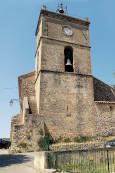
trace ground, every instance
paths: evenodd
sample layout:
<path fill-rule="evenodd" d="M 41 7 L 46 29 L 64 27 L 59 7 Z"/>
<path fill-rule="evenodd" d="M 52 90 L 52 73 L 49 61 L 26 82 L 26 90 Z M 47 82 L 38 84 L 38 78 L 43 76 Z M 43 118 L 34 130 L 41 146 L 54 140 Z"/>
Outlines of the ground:
<path fill-rule="evenodd" d="M 24 173 L 22 172 L 27 173 L 40 173 L 33 168 L 34 153 L 13 154 L 8 154 L 8 150 L 0 150 L 0 173 L 22 173 L 20 172 Z"/>

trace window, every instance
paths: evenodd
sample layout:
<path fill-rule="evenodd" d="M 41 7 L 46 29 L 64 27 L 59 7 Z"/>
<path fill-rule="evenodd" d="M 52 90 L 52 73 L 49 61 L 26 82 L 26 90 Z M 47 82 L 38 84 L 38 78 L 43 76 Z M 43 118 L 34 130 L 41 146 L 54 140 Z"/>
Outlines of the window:
<path fill-rule="evenodd" d="M 65 59 L 65 71 L 68 72 L 73 72 L 74 71 L 73 68 L 73 49 L 70 47 L 66 47 L 64 51 Z"/>

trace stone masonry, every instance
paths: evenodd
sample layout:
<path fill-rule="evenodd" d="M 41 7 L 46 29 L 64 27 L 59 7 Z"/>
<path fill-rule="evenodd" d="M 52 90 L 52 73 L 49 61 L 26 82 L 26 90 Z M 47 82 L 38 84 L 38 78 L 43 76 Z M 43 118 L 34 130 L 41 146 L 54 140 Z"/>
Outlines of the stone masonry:
<path fill-rule="evenodd" d="M 115 90 L 111 87 L 99 80 L 93 77 L 91 73 L 90 53 L 89 32 L 89 28 L 90 22 L 86 19 L 80 19 L 52 12 L 41 9 L 40 15 L 36 31 L 36 43 L 35 68 L 35 72 L 33 72 L 19 76 L 18 80 L 19 86 L 20 108 L 20 114 L 12 118 L 11 129 L 11 142 L 12 140 L 11 150 L 15 151 L 24 150 L 39 150 L 38 143 L 40 137 L 47 134 L 48 135 L 55 139 L 60 137 L 73 139 L 74 137 L 81 136 L 99 137 L 115 136 Z M 66 49 L 72 52 L 72 60 L 70 65 L 73 66 L 73 72 L 65 71 L 66 63 L 66 58 L 65 51 Z M 66 29 L 70 31 L 69 34 L 65 32 Z"/>

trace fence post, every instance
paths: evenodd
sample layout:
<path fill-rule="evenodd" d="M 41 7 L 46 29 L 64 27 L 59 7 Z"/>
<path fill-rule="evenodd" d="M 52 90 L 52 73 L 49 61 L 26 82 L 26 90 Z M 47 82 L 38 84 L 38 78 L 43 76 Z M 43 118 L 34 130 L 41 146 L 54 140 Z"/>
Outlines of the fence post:
<path fill-rule="evenodd" d="M 109 152 L 107 148 L 107 157 L 108 169 L 108 173 L 110 173 L 110 169 L 109 158 Z"/>

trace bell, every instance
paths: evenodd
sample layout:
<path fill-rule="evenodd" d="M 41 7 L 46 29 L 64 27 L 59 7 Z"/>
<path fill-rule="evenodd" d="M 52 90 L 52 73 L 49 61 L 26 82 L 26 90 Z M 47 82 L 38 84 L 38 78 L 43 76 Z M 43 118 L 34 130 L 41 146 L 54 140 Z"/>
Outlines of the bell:
<path fill-rule="evenodd" d="M 66 66 L 72 66 L 71 61 L 68 57 L 67 61 Z"/>
<path fill-rule="evenodd" d="M 64 12 L 63 8 L 61 7 L 60 6 L 59 12 L 63 14 Z"/>
<path fill-rule="evenodd" d="M 60 4 L 59 13 L 63 13 L 62 14 L 64 13 L 63 4 L 62 3 Z"/>

